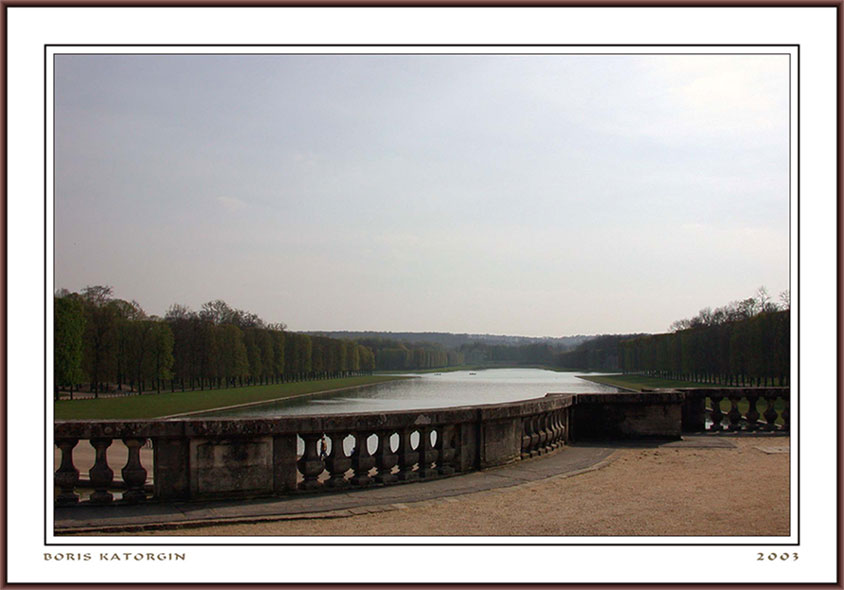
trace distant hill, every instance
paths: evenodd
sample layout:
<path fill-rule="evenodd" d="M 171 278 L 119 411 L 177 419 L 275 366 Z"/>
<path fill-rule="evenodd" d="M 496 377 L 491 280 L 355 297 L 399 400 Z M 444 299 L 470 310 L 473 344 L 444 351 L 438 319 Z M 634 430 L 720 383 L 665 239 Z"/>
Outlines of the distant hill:
<path fill-rule="evenodd" d="M 486 334 L 480 334 L 429 332 L 388 332 L 366 331 L 312 331 L 305 334 L 324 336 L 341 339 L 353 340 L 376 339 L 418 344 L 437 344 L 449 349 L 455 349 L 463 345 L 476 343 L 514 346 L 534 344 L 547 344 L 562 350 L 572 349 L 595 337 L 583 335 L 560 337 L 532 337 Z"/>

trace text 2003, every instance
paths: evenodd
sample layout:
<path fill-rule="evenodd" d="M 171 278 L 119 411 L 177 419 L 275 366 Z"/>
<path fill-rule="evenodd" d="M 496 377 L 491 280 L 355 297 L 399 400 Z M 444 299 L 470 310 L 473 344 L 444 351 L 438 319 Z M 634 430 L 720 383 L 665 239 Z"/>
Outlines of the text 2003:
<path fill-rule="evenodd" d="M 770 553 L 766 555 L 760 551 L 757 555 L 757 561 L 790 561 L 788 560 L 795 561 L 799 558 L 797 553 L 783 553 L 779 554 L 775 553 Z"/>

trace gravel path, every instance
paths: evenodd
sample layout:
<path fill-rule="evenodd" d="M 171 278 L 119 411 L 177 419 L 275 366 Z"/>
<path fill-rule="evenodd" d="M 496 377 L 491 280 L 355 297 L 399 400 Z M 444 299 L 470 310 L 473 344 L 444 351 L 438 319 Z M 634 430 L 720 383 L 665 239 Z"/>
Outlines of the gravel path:
<path fill-rule="evenodd" d="M 271 536 L 401 536 L 414 535 L 433 536 L 470 535 L 493 536 L 606 536 L 667 535 L 678 536 L 751 535 L 768 536 L 789 534 L 789 439 L 784 437 L 730 437 L 736 448 L 630 448 L 618 450 L 605 468 L 570 477 L 558 477 L 519 486 L 445 499 L 409 504 L 387 512 L 340 518 L 325 518 L 214 526 L 144 533 L 162 535 Z"/>

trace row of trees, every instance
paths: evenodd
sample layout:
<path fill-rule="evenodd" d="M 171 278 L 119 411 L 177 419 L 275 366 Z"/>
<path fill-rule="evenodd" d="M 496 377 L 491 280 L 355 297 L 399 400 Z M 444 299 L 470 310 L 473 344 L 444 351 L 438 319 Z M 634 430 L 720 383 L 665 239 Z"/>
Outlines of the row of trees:
<path fill-rule="evenodd" d="M 173 363 L 173 334 L 168 325 L 153 317 L 148 317 L 137 303 L 112 298 L 110 287 L 87 287 L 82 293 L 59 292 L 54 299 L 54 363 L 56 388 L 80 386 L 82 382 L 88 382 L 92 391 L 102 391 L 106 381 L 120 385 L 159 381 L 170 377 Z"/>
<path fill-rule="evenodd" d="M 610 372 L 619 370 L 619 343 L 638 335 L 601 335 L 584 342 L 572 350 L 560 352 L 555 359 L 556 366 L 561 369 L 605 371 Z"/>
<path fill-rule="evenodd" d="M 254 314 L 232 308 L 220 300 L 207 302 L 198 313 L 180 305 L 171 306 L 164 318 L 146 315 L 137 303 L 114 298 L 110 287 L 86 287 L 79 294 L 61 290 L 54 299 L 55 334 L 54 345 L 55 384 L 57 388 L 78 388 L 85 382 L 95 394 L 114 388 L 141 391 L 166 387 L 186 389 L 269 383 L 291 380 L 336 377 L 375 369 L 375 358 L 372 350 L 355 342 L 288 332 L 283 324 L 267 324 Z"/>
<path fill-rule="evenodd" d="M 379 370 L 420 370 L 458 366 L 464 364 L 464 358 L 462 354 L 453 350 L 446 350 L 443 346 L 433 343 L 409 343 L 392 340 L 376 338 L 366 338 L 359 341 L 363 345 L 372 350 L 375 356 L 375 367 Z"/>
<path fill-rule="evenodd" d="M 620 365 L 623 372 L 639 372 L 656 376 L 726 385 L 787 385 L 790 372 L 790 312 L 786 293 L 780 304 L 773 304 L 761 288 L 754 300 L 743 300 L 712 311 L 707 308 L 691 319 L 673 325 L 674 333 L 650 335 L 622 341 L 619 346 Z"/>
<path fill-rule="evenodd" d="M 363 371 L 432 369 L 463 365 L 543 365 L 567 369 L 635 372 L 723 384 L 770 384 L 787 382 L 790 367 L 788 292 L 782 293 L 778 304 L 772 301 L 763 287 L 753 297 L 715 309 L 705 308 L 692 318 L 673 323 L 673 333 L 650 335 L 608 335 L 587 339 L 573 349 L 560 343 L 503 344 L 486 342 L 465 343 L 450 349 L 437 342 L 408 343 L 384 338 L 365 338 L 357 341 L 320 335 L 287 332 L 285 324 L 268 324 L 254 314 L 233 308 L 219 300 L 208 302 L 197 313 L 182 305 L 172 305 L 163 319 L 147 315 L 137 303 L 114 298 L 110 287 L 97 286 L 84 288 L 80 293 L 58 292 L 55 298 L 55 327 L 54 352 L 56 388 L 75 388 L 86 382 L 94 393 L 127 385 L 130 390 L 205 388 L 340 376 Z"/>

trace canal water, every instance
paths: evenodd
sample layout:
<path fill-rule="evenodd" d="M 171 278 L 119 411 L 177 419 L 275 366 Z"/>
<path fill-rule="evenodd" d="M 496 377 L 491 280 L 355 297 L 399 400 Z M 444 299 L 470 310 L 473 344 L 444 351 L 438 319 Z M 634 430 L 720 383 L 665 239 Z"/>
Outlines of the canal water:
<path fill-rule="evenodd" d="M 575 373 L 526 368 L 504 368 L 472 371 L 415 374 L 411 378 L 339 391 L 315 394 L 269 403 L 203 413 L 203 417 L 265 417 L 423 409 L 501 403 L 542 397 L 547 393 L 618 392 L 616 388 L 577 378 Z"/>

